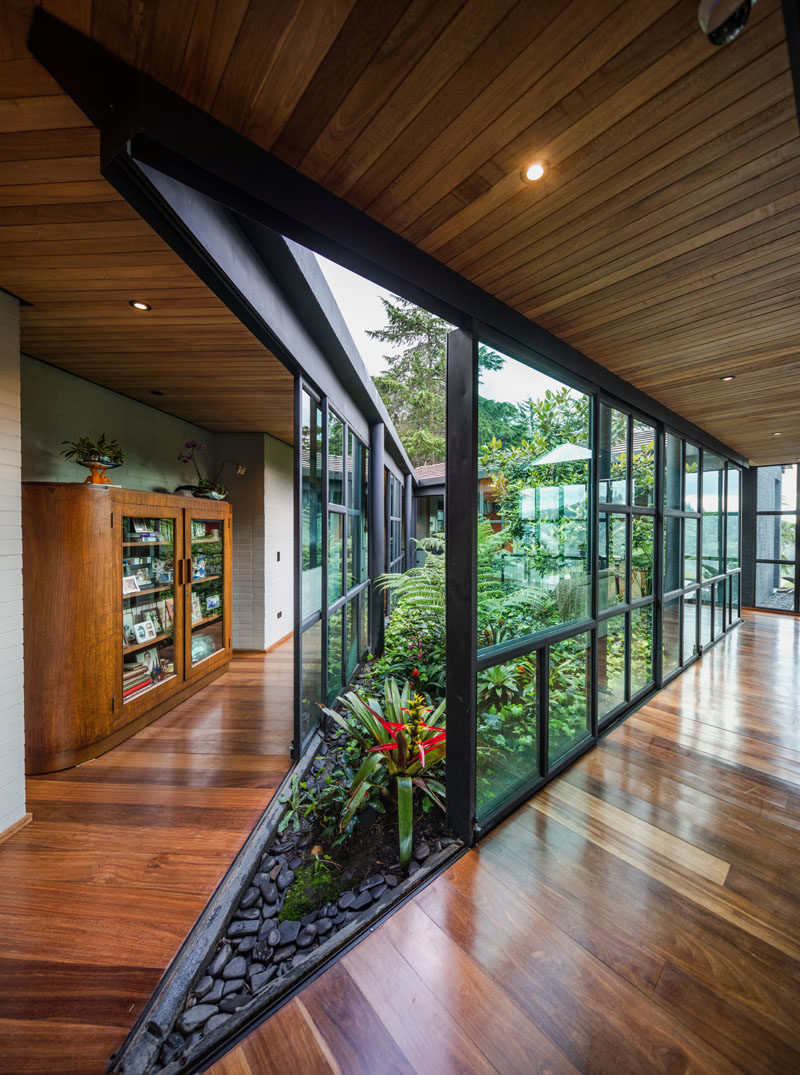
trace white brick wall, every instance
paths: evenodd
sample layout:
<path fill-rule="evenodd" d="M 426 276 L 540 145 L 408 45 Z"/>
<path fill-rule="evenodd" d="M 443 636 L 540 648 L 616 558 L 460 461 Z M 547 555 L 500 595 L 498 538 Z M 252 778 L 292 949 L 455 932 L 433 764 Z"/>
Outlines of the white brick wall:
<path fill-rule="evenodd" d="M 293 631 L 294 598 L 293 587 L 293 548 L 294 544 L 293 505 L 293 448 L 266 434 L 264 440 L 265 506 L 265 646 L 268 647 Z"/>
<path fill-rule="evenodd" d="M 0 291 L 0 670 L 4 686 L 0 709 L 0 833 L 25 816 L 23 684 L 22 538 L 21 531 L 21 429 L 20 406 L 19 301 Z"/>
<path fill-rule="evenodd" d="M 117 439 L 126 451 L 125 466 L 111 473 L 112 479 L 127 488 L 172 493 L 177 485 L 190 483 L 196 479 L 195 467 L 178 462 L 178 455 L 187 439 L 208 444 L 207 452 L 201 453 L 201 472 L 210 475 L 215 462 L 215 436 L 208 431 L 27 356 L 23 355 L 21 367 L 22 389 L 22 472 L 24 481 L 50 481 L 83 482 L 86 470 L 60 455 L 63 440 L 73 440 L 82 435 L 97 436 L 102 432 Z"/>

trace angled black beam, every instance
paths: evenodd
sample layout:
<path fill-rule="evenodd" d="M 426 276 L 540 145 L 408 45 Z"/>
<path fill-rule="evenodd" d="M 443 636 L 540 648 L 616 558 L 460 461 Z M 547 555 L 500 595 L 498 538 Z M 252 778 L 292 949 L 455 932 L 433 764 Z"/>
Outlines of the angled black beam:
<path fill-rule="evenodd" d="M 747 466 L 749 461 L 713 437 L 396 234 L 161 85 L 118 60 L 83 35 L 37 7 L 28 44 L 33 54 L 102 130 L 101 153 L 104 167 L 125 151 L 239 213 L 310 248 L 445 318 L 458 327 L 482 321 L 559 366 L 698 442 Z M 105 76 L 97 77 L 98 64 Z"/>

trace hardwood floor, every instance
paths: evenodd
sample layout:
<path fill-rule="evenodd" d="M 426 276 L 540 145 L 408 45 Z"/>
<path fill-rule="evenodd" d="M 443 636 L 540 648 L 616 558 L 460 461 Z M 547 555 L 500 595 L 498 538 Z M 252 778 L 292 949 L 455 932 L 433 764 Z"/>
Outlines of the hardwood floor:
<path fill-rule="evenodd" d="M 800 675 L 800 619 L 746 612 L 744 624 L 461 860 L 212 1068 L 214 1075 L 426 1073 L 505 1072 L 671 1073 L 784 1072 L 800 1070 Z"/>
<path fill-rule="evenodd" d="M 292 639 L 266 656 L 235 656 L 228 673 L 103 757 L 67 771 L 28 779 L 27 795 L 34 822 L 0 847 L 0 1071 L 5 1075 L 103 1073 L 111 1052 L 119 1046 L 171 959 L 289 767 L 292 703 Z"/>

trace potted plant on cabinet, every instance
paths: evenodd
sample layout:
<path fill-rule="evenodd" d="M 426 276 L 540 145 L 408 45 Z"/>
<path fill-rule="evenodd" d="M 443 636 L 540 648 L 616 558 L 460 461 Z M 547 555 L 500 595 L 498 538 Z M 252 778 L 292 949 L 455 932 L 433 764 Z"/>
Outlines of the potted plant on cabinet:
<path fill-rule="evenodd" d="M 64 457 L 90 469 L 90 474 L 85 480 L 84 484 L 103 485 L 113 485 L 106 472 L 122 465 L 125 460 L 125 452 L 116 439 L 107 439 L 104 432 L 96 440 L 86 436 L 79 437 L 74 441 L 62 441 L 67 447 L 60 452 Z"/>

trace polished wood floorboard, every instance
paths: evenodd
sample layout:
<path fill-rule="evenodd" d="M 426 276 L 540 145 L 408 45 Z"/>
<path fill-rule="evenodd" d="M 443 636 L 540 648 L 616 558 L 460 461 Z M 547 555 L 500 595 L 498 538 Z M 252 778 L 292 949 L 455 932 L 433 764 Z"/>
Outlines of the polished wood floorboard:
<path fill-rule="evenodd" d="M 34 822 L 0 847 L 0 1073 L 4 1075 L 89 1075 L 104 1072 L 109 1056 L 121 1043 L 165 969 L 290 766 L 293 649 L 291 639 L 266 655 L 238 655 L 222 677 L 103 757 L 70 770 L 28 779 L 27 795 Z"/>
<path fill-rule="evenodd" d="M 445 1073 L 485 1072 L 527 1073 L 789 1073 L 800 1068 L 800 619 L 746 612 L 745 623 L 462 859 L 213 1067 L 214 1075 Z"/>

